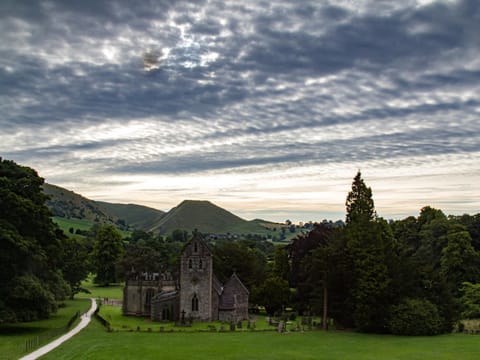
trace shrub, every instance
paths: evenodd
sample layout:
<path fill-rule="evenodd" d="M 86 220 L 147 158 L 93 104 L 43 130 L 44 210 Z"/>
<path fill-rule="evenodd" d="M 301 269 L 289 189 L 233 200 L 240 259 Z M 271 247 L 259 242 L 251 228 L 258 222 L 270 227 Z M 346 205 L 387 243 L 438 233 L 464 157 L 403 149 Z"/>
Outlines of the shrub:
<path fill-rule="evenodd" d="M 399 304 L 391 307 L 389 326 L 391 332 L 396 335 L 405 335 L 416 336 L 435 335 L 441 333 L 442 325 L 442 320 L 437 309 L 436 305 L 425 299 L 409 299 L 407 298 Z"/>

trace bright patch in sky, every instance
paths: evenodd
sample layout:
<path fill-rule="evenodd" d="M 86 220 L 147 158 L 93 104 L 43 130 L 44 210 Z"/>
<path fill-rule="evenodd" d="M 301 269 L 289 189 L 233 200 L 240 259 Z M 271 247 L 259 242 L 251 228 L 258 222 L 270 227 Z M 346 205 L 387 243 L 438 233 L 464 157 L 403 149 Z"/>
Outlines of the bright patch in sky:
<path fill-rule="evenodd" d="M 344 218 L 345 199 L 358 168 L 372 189 L 378 214 L 389 219 L 417 215 L 421 207 L 431 205 L 449 214 L 480 213 L 480 98 L 480 2 L 475 0 L 439 1 L 428 0 L 388 1 L 358 0 L 330 1 L 201 1 L 154 2 L 103 1 L 87 2 L 44 1 L 0 2 L 0 156 L 34 168 L 51 183 L 71 189 L 93 199 L 125 203 L 137 203 L 167 210 L 185 199 L 207 199 L 243 217 L 301 221 Z"/>

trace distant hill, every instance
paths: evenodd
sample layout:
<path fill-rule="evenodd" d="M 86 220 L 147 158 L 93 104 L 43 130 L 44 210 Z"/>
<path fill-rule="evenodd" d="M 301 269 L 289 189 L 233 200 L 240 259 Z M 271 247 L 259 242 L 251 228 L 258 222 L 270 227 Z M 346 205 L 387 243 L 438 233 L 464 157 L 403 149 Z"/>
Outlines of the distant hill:
<path fill-rule="evenodd" d="M 121 229 L 126 229 L 128 226 L 143 230 L 147 230 L 163 216 L 165 212 L 155 209 L 139 205 L 131 204 L 116 204 L 91 200 L 64 188 L 46 183 L 44 186 L 44 192 L 51 198 L 47 202 L 47 206 L 49 207 L 55 218 L 72 219 L 82 220 L 85 225 L 98 223 L 103 224 L 111 224 Z"/>
<path fill-rule="evenodd" d="M 250 221 L 241 218 L 209 201 L 186 200 L 166 213 L 153 208 L 134 204 L 119 204 L 90 200 L 72 191 L 50 184 L 44 184 L 44 192 L 51 197 L 47 204 L 54 216 L 55 221 L 67 232 L 70 228 L 83 230 L 96 223 L 114 225 L 121 230 L 126 230 L 134 228 L 159 234 L 166 235 L 177 229 L 192 231 L 197 228 L 201 233 L 217 234 L 258 235 L 270 238 L 279 238 L 281 229 L 286 224 L 280 224 L 258 219 Z M 286 233 L 289 237 L 294 234 Z"/>
<path fill-rule="evenodd" d="M 97 201 L 95 202 L 108 211 L 108 213 L 113 215 L 125 221 L 129 225 L 135 228 L 143 230 L 148 230 L 162 218 L 166 213 L 160 210 L 144 206 L 133 204 L 120 204 Z"/>
<path fill-rule="evenodd" d="M 45 193 L 51 198 L 47 201 L 47 205 L 55 217 L 64 218 L 69 218 L 85 220 L 93 223 L 110 224 L 118 224 L 120 218 L 110 213 L 94 201 L 88 199 L 74 192 L 61 187 L 45 183 L 43 187 Z"/>
<path fill-rule="evenodd" d="M 181 229 L 189 231 L 196 229 L 202 233 L 221 234 L 229 233 L 242 234 L 246 234 L 250 233 L 265 234 L 269 232 L 262 224 L 256 221 L 247 221 L 214 204 L 209 201 L 185 200 L 176 207 L 172 209 L 149 229 L 156 233 L 167 234 L 176 229 Z"/>

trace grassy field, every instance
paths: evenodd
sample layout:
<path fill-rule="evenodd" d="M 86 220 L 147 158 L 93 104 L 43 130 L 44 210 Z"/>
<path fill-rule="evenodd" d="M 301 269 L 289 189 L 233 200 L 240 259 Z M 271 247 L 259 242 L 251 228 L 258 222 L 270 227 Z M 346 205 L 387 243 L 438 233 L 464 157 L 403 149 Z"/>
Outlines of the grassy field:
<path fill-rule="evenodd" d="M 480 359 L 480 337 L 472 335 L 448 335 L 432 337 L 402 337 L 370 335 L 347 332 L 313 332 L 280 334 L 273 332 L 178 333 L 118 332 L 107 333 L 95 320 L 81 333 L 41 359 L 47 360 L 60 359 L 208 359 L 259 359 L 263 360 L 276 359 L 353 359 L 357 360 L 368 359 L 406 359 L 410 360 L 447 359 Z"/>
<path fill-rule="evenodd" d="M 45 336 L 45 334 L 50 333 L 55 329 L 64 327 L 77 311 L 84 313 L 89 309 L 91 302 L 87 299 L 76 299 L 72 301 L 65 301 L 66 306 L 59 309 L 57 313 L 52 315 L 50 319 L 25 323 L 7 324 L 0 326 L 0 359 L 16 359 L 25 353 L 25 341 L 38 336 Z"/>
<path fill-rule="evenodd" d="M 95 224 L 92 221 L 84 219 L 69 218 L 53 217 L 52 220 L 67 234 L 69 233 L 69 229 L 72 228 L 82 230 L 88 230 Z"/>
<path fill-rule="evenodd" d="M 86 294 L 82 293 L 78 294 L 77 297 L 87 297 L 117 299 L 123 299 L 123 289 L 124 285 L 123 283 L 113 284 L 109 286 L 105 287 L 99 286 L 93 283 L 93 275 L 90 275 L 87 280 L 82 282 L 82 286 L 90 291 L 90 294 Z"/>

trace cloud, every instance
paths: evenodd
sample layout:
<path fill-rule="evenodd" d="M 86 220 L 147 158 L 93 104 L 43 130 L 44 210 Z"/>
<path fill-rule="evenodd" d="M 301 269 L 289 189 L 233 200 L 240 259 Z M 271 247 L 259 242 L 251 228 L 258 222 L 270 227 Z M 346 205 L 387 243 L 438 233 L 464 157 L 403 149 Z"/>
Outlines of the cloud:
<path fill-rule="evenodd" d="M 168 1 L 117 2 L 97 1 L 75 2 L 52 1 L 24 2 L 3 1 L 0 5 L 0 111 L 0 154 L 39 167 L 54 181 L 76 186 L 75 178 L 101 173 L 142 187 L 146 177 L 191 176 L 217 176 L 222 173 L 257 176 L 261 180 L 294 169 L 304 176 L 314 167 L 325 176 L 330 168 L 345 182 L 342 165 L 351 172 L 360 165 L 384 170 L 396 162 L 429 168 L 430 157 L 471 156 L 480 153 L 479 131 L 480 45 L 475 34 L 480 33 L 480 4 L 475 1 L 384 2 L 347 0 L 334 2 L 302 1 L 298 2 Z M 145 54 L 157 54 L 154 66 L 145 71 Z M 472 169 L 470 179 L 479 177 Z M 446 197 L 441 203 L 451 206 Z M 290 191 L 295 192 L 293 179 Z"/>

